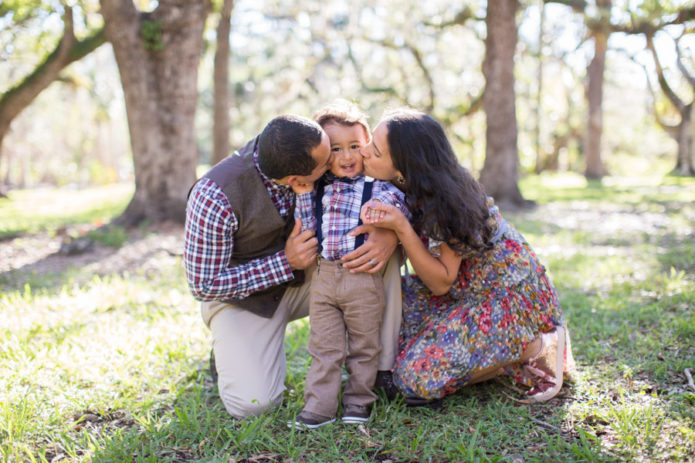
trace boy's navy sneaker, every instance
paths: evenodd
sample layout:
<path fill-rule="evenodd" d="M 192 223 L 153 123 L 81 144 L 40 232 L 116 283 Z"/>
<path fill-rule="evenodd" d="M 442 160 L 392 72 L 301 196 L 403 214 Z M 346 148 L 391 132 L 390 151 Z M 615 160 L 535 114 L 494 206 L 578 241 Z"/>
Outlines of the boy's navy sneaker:
<path fill-rule="evenodd" d="M 306 411 L 302 411 L 294 420 L 287 423 L 288 427 L 300 430 L 315 429 L 319 427 L 333 423 L 336 421 L 335 417 L 326 417 Z"/>
<path fill-rule="evenodd" d="M 342 422 L 348 424 L 354 424 L 365 423 L 369 420 L 370 414 L 370 408 L 365 406 L 351 405 L 345 405 L 343 411 Z"/>

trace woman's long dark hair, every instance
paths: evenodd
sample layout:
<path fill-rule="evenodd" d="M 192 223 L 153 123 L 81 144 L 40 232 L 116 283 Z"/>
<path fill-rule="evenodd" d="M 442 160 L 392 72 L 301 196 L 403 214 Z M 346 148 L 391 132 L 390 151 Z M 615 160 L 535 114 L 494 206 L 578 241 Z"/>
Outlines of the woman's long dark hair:
<path fill-rule="evenodd" d="M 489 213 L 483 188 L 464 167 L 460 165 L 441 125 L 430 116 L 411 109 L 401 109 L 385 114 L 384 121 L 388 130 L 387 140 L 394 167 L 401 172 L 406 180 L 405 188 L 407 205 L 413 216 L 413 226 L 434 239 L 445 242 L 455 251 L 462 252 L 466 247 L 481 248 L 488 247 L 491 231 L 488 223 Z"/>

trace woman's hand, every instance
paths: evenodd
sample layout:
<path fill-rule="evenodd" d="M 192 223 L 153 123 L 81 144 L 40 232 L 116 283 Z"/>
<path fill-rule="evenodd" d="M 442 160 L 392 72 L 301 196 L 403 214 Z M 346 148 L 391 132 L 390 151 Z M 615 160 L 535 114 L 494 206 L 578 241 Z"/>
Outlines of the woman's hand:
<path fill-rule="evenodd" d="M 350 234 L 356 236 L 362 233 L 369 233 L 369 238 L 359 247 L 342 258 L 343 266 L 349 269 L 351 273 L 361 273 L 359 272 L 374 273 L 379 272 L 386 264 L 394 251 L 398 243 L 398 238 L 394 232 L 383 228 L 376 228 L 370 225 L 361 225 L 353 230 Z"/>
<path fill-rule="evenodd" d="M 365 224 L 370 224 L 378 227 L 390 229 L 398 233 L 408 221 L 401 211 L 397 207 L 380 202 L 376 200 L 369 200 L 362 206 L 360 215 L 362 220 Z"/>

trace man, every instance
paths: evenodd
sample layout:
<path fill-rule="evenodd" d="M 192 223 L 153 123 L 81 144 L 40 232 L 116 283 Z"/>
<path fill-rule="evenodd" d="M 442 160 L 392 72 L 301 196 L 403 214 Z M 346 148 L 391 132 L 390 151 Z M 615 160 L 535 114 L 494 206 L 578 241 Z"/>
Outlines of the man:
<path fill-rule="evenodd" d="M 284 389 L 285 369 L 284 337 L 286 325 L 291 321 L 308 315 L 310 278 L 317 258 L 318 244 L 313 231 L 307 230 L 300 233 L 301 223 L 293 220 L 294 196 L 291 186 L 312 183 L 326 171 L 331 159 L 330 141 L 319 125 L 307 118 L 283 114 L 271 120 L 261 134 L 244 147 L 215 166 L 191 188 L 187 207 L 184 249 L 184 263 L 189 287 L 195 298 L 202 301 L 201 311 L 204 322 L 211 329 L 220 396 L 228 412 L 237 418 L 259 413 L 281 401 Z M 372 230 L 367 242 L 344 258 L 352 271 L 384 272 L 387 302 L 381 336 L 383 346 L 379 364 L 379 370 L 390 370 L 396 354 L 401 305 L 400 296 L 400 280 L 396 257 L 390 258 L 398 240 L 390 231 Z"/>

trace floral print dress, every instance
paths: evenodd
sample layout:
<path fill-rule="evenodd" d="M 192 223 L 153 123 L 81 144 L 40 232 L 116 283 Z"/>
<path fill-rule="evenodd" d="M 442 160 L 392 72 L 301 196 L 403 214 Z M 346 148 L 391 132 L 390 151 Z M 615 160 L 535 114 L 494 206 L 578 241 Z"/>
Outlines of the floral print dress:
<path fill-rule="evenodd" d="M 524 238 L 508 223 L 504 220 L 490 198 L 488 202 L 494 237 L 492 249 L 474 250 L 464 254 L 456 280 L 446 295 L 435 296 L 416 275 L 407 275 L 403 281 L 403 315 L 399 351 L 393 370 L 394 383 L 406 395 L 429 399 L 440 398 L 467 384 L 474 373 L 481 370 L 510 363 L 519 359 L 526 347 L 538 334 L 548 332 L 565 323 L 556 293 L 546 274 L 546 270 Z M 441 243 L 424 238 L 432 255 L 438 256 Z"/>

